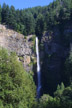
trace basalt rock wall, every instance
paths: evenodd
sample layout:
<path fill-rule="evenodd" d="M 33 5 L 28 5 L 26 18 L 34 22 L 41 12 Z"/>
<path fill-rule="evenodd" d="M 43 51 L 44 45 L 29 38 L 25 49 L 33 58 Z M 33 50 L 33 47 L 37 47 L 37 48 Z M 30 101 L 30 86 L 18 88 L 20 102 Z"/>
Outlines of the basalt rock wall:
<path fill-rule="evenodd" d="M 40 47 L 41 45 L 40 49 L 41 65 L 42 85 L 42 89 L 43 93 L 51 93 L 49 94 L 53 95 L 53 93 L 56 89 L 58 84 L 59 84 L 63 81 L 63 77 L 64 67 L 65 61 L 68 56 L 70 52 L 71 46 L 72 41 L 71 41 L 72 39 L 70 38 L 72 33 L 72 27 L 71 23 L 69 23 L 65 25 L 64 28 L 63 34 L 61 34 L 61 32 L 58 27 L 54 27 L 51 31 L 48 31 L 43 34 L 43 38 L 42 36 Z M 66 37 L 63 37 L 64 36 Z"/>

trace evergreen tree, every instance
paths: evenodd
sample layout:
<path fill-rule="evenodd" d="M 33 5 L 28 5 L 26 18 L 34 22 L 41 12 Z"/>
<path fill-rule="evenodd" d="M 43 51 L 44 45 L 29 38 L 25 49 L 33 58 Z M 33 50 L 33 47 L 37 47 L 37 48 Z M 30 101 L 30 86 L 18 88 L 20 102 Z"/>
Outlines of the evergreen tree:
<path fill-rule="evenodd" d="M 72 0 L 71 0 L 70 4 L 71 2 L 70 7 L 71 18 L 72 20 Z"/>
<path fill-rule="evenodd" d="M 2 23 L 5 23 L 6 21 L 6 9 L 7 5 L 4 3 L 2 7 Z"/>
<path fill-rule="evenodd" d="M 61 90 L 63 91 L 65 88 L 63 81 L 61 84 Z"/>
<path fill-rule="evenodd" d="M 6 14 L 5 18 L 5 22 L 8 26 L 9 22 L 9 6 L 7 4 L 6 9 L 6 13 L 4 14 Z"/>
<path fill-rule="evenodd" d="M 36 25 L 35 34 L 36 32 L 36 34 L 39 38 L 40 40 L 42 35 L 43 34 L 44 28 L 44 19 L 42 14 L 39 14 L 37 18 Z"/>
<path fill-rule="evenodd" d="M 62 101 L 60 102 L 62 107 L 65 108 L 72 108 L 72 88 L 70 87 L 66 87 L 68 88 L 65 88 L 63 92 L 60 100 Z"/>
<path fill-rule="evenodd" d="M 72 13 L 71 8 L 71 6 L 72 8 L 71 3 L 72 5 L 71 0 L 56 0 L 54 1 L 52 2 L 54 3 L 50 3 L 50 5 L 43 7 L 37 6 L 39 7 L 25 9 L 21 10 L 15 10 L 15 9 L 12 5 L 9 9 L 9 6 L 4 3 L 2 7 L 2 23 L 5 23 L 6 24 L 13 29 L 26 35 L 30 34 L 34 34 L 34 33 L 40 37 L 40 39 L 42 35 L 44 30 L 50 30 L 48 29 L 52 30 L 53 27 L 59 24 L 62 24 L 58 26 L 64 25 L 63 22 L 65 22 L 67 20 L 71 19 Z M 21 29 L 22 27 L 22 31 Z"/>
<path fill-rule="evenodd" d="M 32 35 L 35 31 L 35 24 L 34 19 L 32 15 L 33 14 L 28 13 L 30 14 L 27 13 L 25 19 L 25 27 L 27 35 L 32 33 Z"/>
<path fill-rule="evenodd" d="M 61 97 L 63 90 L 64 92 L 65 87 L 63 83 L 63 81 L 60 86 L 58 83 L 57 89 L 54 93 L 55 96 L 57 97 Z"/>
<path fill-rule="evenodd" d="M 65 65 L 65 72 L 66 82 L 67 86 L 69 84 L 71 84 L 72 80 L 72 52 L 70 50 L 70 55 L 69 56 L 66 60 Z"/>
<path fill-rule="evenodd" d="M 1 5 L 0 6 L 0 24 L 2 19 L 1 12 L 2 12 Z"/>
<path fill-rule="evenodd" d="M 16 18 L 15 15 L 16 17 L 16 12 L 14 7 L 12 6 L 10 7 L 9 16 L 9 26 L 14 29 L 16 29 Z"/>

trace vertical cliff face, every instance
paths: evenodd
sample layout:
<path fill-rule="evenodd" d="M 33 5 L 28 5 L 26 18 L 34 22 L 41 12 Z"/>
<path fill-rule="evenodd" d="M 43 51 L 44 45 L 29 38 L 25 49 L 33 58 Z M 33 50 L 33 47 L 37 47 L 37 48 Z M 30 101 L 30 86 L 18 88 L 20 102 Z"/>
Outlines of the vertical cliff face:
<path fill-rule="evenodd" d="M 67 42 L 65 43 L 61 41 L 63 41 L 60 37 L 61 34 L 58 28 L 54 28 L 53 31 L 51 31 L 45 32 L 45 33 L 42 38 L 41 42 L 41 46 L 43 47 L 41 50 L 41 55 L 42 55 L 41 59 L 42 63 L 41 69 L 42 75 L 42 82 L 43 92 L 46 93 L 50 93 L 52 96 L 52 94 L 56 89 L 57 85 L 62 81 L 63 81 L 62 75 L 64 71 L 64 64 L 67 57 L 69 53 L 70 48 L 69 44 L 70 46 L 70 39 L 68 44 Z M 69 24 L 69 26 L 65 26 L 63 33 L 64 36 L 69 36 L 70 33 L 71 35 L 72 31 L 72 28 Z"/>
<path fill-rule="evenodd" d="M 16 52 L 17 55 L 19 60 L 23 63 L 24 69 L 26 69 L 26 71 L 31 71 L 32 69 L 32 65 L 29 64 L 31 64 L 31 60 L 33 60 L 35 56 L 34 55 L 33 49 L 34 43 L 32 40 L 33 36 L 31 35 L 26 37 L 21 34 L 18 33 L 14 31 L 9 29 L 5 26 L 4 25 L 0 25 L 0 46 L 7 49 L 9 52 Z"/>

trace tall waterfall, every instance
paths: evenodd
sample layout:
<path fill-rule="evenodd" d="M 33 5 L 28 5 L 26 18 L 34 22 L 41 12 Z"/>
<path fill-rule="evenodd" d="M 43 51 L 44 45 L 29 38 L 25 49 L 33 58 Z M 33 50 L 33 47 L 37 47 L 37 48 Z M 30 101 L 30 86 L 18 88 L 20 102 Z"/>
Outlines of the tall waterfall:
<path fill-rule="evenodd" d="M 40 96 L 41 84 L 41 78 L 40 65 L 39 54 L 38 41 L 38 37 L 36 37 L 36 48 L 37 60 L 37 76 L 38 80 L 37 93 L 37 98 L 41 97 Z"/>

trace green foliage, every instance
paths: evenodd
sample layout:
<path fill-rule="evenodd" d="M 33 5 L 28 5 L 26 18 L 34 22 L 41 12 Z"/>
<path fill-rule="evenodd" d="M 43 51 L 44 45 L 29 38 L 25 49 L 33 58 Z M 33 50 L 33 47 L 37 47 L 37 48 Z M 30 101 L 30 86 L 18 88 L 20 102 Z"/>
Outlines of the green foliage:
<path fill-rule="evenodd" d="M 60 108 L 60 99 L 57 99 L 52 97 L 48 95 L 45 95 L 45 94 L 41 97 L 40 101 L 39 108 Z"/>
<path fill-rule="evenodd" d="M 44 28 L 44 19 L 42 14 L 39 14 L 37 18 L 36 25 L 36 31 L 35 29 L 36 34 L 39 38 L 40 40 L 42 35 L 43 34 Z"/>
<path fill-rule="evenodd" d="M 65 88 L 64 83 L 63 85 L 63 81 L 60 86 L 59 84 L 57 87 L 57 89 L 54 93 L 55 96 L 57 97 L 61 97 L 62 93 Z"/>
<path fill-rule="evenodd" d="M 72 86 L 67 87 L 65 88 L 63 83 L 60 84 L 62 85 L 58 85 L 57 90 L 55 93 L 58 94 L 54 97 L 49 96 L 51 95 L 45 94 L 40 98 L 38 108 L 72 108 Z"/>
<path fill-rule="evenodd" d="M 2 7 L 2 23 L 5 23 L 6 19 L 5 21 L 6 11 L 6 4 L 4 3 Z"/>
<path fill-rule="evenodd" d="M 34 106 L 35 100 L 35 87 L 32 76 L 26 72 L 24 70 L 21 63 L 17 60 L 17 56 L 14 53 L 8 54 L 6 50 L 2 49 L 0 49 L 0 107 L 3 108 L 32 108 L 33 104 Z"/>
<path fill-rule="evenodd" d="M 72 1 L 70 0 L 56 0 L 54 1 L 52 2 L 54 3 L 50 3 L 50 5 L 43 7 L 39 7 L 31 8 L 20 10 L 16 9 L 18 10 L 15 10 L 14 6 L 9 7 L 9 6 L 4 3 L 1 9 L 1 5 L 0 7 L 0 11 L 1 15 L 0 20 L 0 22 L 2 18 L 2 23 L 6 24 L 13 29 L 25 35 L 33 34 L 35 33 L 41 40 L 42 35 L 45 29 L 47 31 L 52 29 L 55 26 L 59 24 L 62 24 L 62 22 L 71 20 L 72 14 Z"/>
<path fill-rule="evenodd" d="M 72 80 L 72 52 L 70 50 L 70 55 L 69 56 L 66 60 L 65 65 L 65 74 L 67 81 L 66 82 L 67 84 L 71 84 Z"/>
<path fill-rule="evenodd" d="M 47 95 L 46 96 L 45 94 L 41 97 L 40 102 L 39 108 L 47 108 L 48 102 L 52 102 L 53 100 L 53 98 L 51 96 Z"/>
<path fill-rule="evenodd" d="M 33 44 L 32 49 L 35 54 L 36 52 L 36 46 L 35 42 L 36 40 L 36 36 L 34 34 L 33 37 L 31 39 Z"/>
<path fill-rule="evenodd" d="M 2 9 L 1 8 L 1 4 L 0 7 L 0 24 L 2 19 L 1 17 L 1 13 Z"/>
<path fill-rule="evenodd" d="M 35 31 L 35 24 L 34 20 L 33 15 L 29 13 L 29 15 L 27 12 L 25 19 L 26 31 L 27 35 L 31 34 L 32 32 L 32 35 Z"/>
<path fill-rule="evenodd" d="M 65 88 L 61 96 L 61 106 L 64 108 L 72 108 L 72 89 L 69 85 L 69 87 Z"/>

